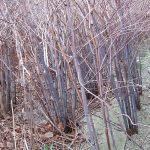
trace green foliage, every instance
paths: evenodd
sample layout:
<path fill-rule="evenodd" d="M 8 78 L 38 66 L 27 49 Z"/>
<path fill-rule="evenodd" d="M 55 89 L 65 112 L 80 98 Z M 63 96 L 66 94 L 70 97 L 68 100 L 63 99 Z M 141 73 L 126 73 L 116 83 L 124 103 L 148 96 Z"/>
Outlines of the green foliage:
<path fill-rule="evenodd" d="M 48 150 L 47 144 L 44 144 L 44 150 Z"/>
<path fill-rule="evenodd" d="M 50 150 L 53 150 L 53 144 L 50 145 Z"/>
<path fill-rule="evenodd" d="M 44 144 L 44 149 L 42 150 L 48 150 L 48 148 L 47 144 Z M 53 150 L 53 144 L 50 144 L 50 150 Z"/>

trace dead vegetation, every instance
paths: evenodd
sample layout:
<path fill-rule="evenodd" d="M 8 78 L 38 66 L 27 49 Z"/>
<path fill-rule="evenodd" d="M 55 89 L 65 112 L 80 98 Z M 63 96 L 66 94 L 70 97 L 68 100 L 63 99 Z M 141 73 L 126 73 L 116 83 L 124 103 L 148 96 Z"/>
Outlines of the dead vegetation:
<path fill-rule="evenodd" d="M 101 109 L 103 114 L 103 119 L 107 144 L 109 150 L 116 149 L 115 138 L 111 130 L 111 123 L 107 109 L 110 107 L 112 99 L 116 99 L 118 103 L 123 117 L 125 133 L 131 136 L 138 133 L 138 124 L 137 111 L 141 109 L 140 100 L 140 96 L 142 93 L 142 85 L 141 66 L 137 64 L 137 59 L 140 60 L 137 49 L 137 45 L 149 36 L 150 23 L 149 12 L 150 2 L 146 0 L 141 1 L 127 0 L 126 1 L 120 0 L 103 1 L 95 0 L 75 0 L 71 1 L 47 0 L 4 0 L 0 2 L 0 87 L 0 112 L 1 120 L 0 127 L 2 130 L 1 135 L 0 148 L 15 149 L 44 149 L 45 145 L 52 145 L 52 149 L 74 149 L 83 142 L 87 142 L 89 146 L 94 150 L 100 150 L 99 143 L 91 115 L 91 111 Z M 83 133 L 80 121 L 84 116 L 87 124 L 88 136 Z"/>

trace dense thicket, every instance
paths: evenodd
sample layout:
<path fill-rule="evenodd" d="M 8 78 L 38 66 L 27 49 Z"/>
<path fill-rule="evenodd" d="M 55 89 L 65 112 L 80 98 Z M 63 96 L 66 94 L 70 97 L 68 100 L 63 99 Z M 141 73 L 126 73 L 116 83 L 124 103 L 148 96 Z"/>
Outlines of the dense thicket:
<path fill-rule="evenodd" d="M 25 1 L 23 0 L 13 1 L 4 0 L 0 2 L 0 62 L 1 96 L 0 100 L 1 116 L 5 117 L 5 114 L 11 111 L 11 104 L 15 97 L 16 85 L 21 85 L 24 96 L 23 99 L 25 110 L 30 112 L 30 119 L 32 120 L 33 109 L 37 108 L 37 105 L 40 106 L 40 110 L 49 118 L 49 122 L 53 125 L 56 131 L 62 134 L 71 132 L 70 121 L 76 126 L 77 118 L 83 113 L 86 119 L 90 139 L 93 149 L 99 149 L 99 145 L 97 141 L 95 130 L 91 116 L 91 109 L 102 109 L 104 124 L 105 124 L 108 149 L 111 149 L 110 141 L 111 133 L 108 109 L 111 102 L 112 98 L 116 99 L 119 105 L 123 118 L 126 132 L 129 136 L 138 132 L 137 119 L 137 110 L 141 109 L 139 95 L 142 94 L 141 66 L 137 63 L 138 55 L 137 46 L 142 40 L 148 36 L 150 26 L 149 25 L 149 1 L 114 0 L 108 1 L 91 0 L 56 1 L 58 0 Z"/>

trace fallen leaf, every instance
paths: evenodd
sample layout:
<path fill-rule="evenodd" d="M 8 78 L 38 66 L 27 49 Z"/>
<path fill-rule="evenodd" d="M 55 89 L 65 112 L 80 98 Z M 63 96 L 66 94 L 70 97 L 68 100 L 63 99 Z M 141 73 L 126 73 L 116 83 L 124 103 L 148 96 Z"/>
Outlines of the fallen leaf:
<path fill-rule="evenodd" d="M 7 147 L 8 148 L 13 148 L 13 143 L 9 142 L 6 143 Z"/>
<path fill-rule="evenodd" d="M 4 148 L 4 144 L 2 143 L 0 143 L 0 148 Z"/>

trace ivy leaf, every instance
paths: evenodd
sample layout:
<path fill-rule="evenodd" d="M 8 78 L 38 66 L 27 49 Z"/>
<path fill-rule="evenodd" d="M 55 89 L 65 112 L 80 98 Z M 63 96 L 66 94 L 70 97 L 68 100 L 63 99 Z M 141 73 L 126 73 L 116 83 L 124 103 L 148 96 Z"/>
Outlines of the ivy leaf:
<path fill-rule="evenodd" d="M 50 150 L 53 150 L 53 144 L 50 145 Z"/>
<path fill-rule="evenodd" d="M 47 144 L 44 144 L 44 150 L 48 150 Z"/>

